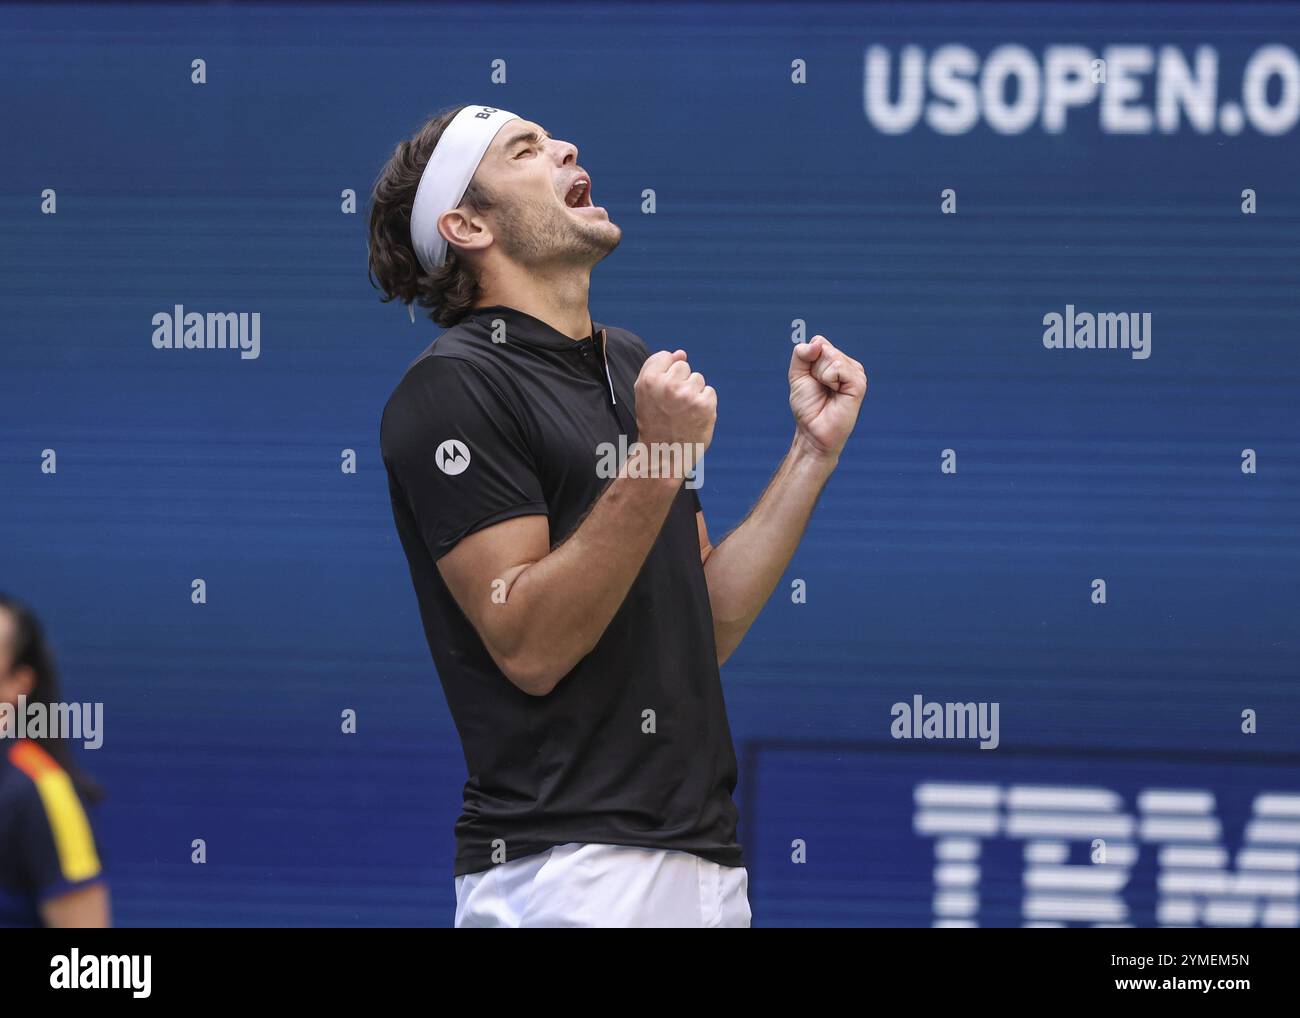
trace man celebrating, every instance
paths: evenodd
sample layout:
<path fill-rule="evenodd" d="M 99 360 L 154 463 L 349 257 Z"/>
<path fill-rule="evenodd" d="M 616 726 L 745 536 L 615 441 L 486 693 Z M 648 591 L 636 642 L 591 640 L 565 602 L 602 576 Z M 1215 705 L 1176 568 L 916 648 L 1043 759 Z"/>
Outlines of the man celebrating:
<path fill-rule="evenodd" d="M 493 107 L 468 106 L 443 112 L 398 146 L 375 185 L 370 216 L 370 271 L 384 297 L 422 306 L 445 332 L 408 367 L 384 409 L 380 436 L 395 521 L 412 576 L 425 632 L 462 744 L 469 774 L 456 831 L 456 926 L 749 926 L 751 917 L 732 794 L 738 771 L 718 674 L 780 579 L 855 422 L 867 387 L 863 366 L 819 336 L 794 348 L 788 372 L 796 429 L 790 450 L 747 519 L 715 547 L 709 540 L 696 488 L 667 450 L 705 449 L 713 435 L 717 395 L 679 349 L 651 354 L 637 335 L 592 321 L 587 305 L 591 269 L 618 245 L 622 232 L 592 200 L 592 181 L 577 163 L 578 149 L 527 120 Z M 625 462 L 615 479 L 597 470 L 598 451 L 621 440 L 642 452 L 641 470 Z"/>

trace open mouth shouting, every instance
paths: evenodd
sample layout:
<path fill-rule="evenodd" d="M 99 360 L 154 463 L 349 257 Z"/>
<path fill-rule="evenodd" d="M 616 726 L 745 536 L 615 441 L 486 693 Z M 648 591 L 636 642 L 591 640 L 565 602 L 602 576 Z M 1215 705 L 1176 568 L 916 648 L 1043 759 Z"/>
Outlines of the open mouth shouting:
<path fill-rule="evenodd" d="M 586 174 L 579 174 L 572 180 L 564 197 L 565 204 L 571 210 L 583 215 L 606 214 L 603 207 L 593 205 L 591 198 L 591 180 Z"/>

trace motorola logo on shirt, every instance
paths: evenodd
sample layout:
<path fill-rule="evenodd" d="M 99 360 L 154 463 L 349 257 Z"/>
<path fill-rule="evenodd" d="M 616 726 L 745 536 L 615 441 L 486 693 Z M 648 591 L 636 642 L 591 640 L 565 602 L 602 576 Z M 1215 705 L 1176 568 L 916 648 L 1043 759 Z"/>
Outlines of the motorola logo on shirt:
<path fill-rule="evenodd" d="M 453 476 L 464 472 L 470 464 L 470 454 L 468 449 L 460 440 L 449 439 L 442 442 L 438 447 L 435 453 L 435 461 L 440 470 L 446 474 Z"/>

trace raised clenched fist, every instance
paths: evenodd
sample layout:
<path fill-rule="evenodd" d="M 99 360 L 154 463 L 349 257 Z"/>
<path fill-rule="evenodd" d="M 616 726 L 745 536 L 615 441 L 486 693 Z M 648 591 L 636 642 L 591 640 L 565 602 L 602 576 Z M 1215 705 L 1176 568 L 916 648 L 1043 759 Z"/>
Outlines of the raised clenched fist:
<path fill-rule="evenodd" d="M 717 414 L 717 394 L 700 373 L 693 371 L 688 362 L 686 352 L 680 349 L 673 352 L 659 351 L 646 359 L 635 384 L 638 440 L 644 444 L 671 443 L 697 447 L 700 453 L 711 443 Z"/>

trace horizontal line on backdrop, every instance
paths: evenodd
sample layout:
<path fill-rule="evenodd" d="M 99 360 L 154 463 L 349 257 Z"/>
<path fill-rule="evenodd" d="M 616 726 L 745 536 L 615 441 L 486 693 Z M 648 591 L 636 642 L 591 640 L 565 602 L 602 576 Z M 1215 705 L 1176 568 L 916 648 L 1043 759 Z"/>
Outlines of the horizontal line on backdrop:
<path fill-rule="evenodd" d="M 1206 750 L 1157 749 L 1010 745 L 1002 743 L 996 751 L 999 755 L 1017 757 L 1125 759 L 1157 762 L 1228 763 L 1267 766 L 1282 764 L 1300 764 L 1300 752 L 1262 751 L 1253 753 Z M 824 740 L 759 737 L 743 741 L 745 749 L 754 753 L 769 752 L 849 752 L 898 754 L 909 751 L 901 748 L 900 742 L 892 740 L 853 740 L 831 739 Z M 946 744 L 941 747 L 926 747 L 943 755 L 969 756 L 982 759 L 988 755 L 976 745 Z M 1017 779 L 1017 783 L 1033 783 Z"/>

